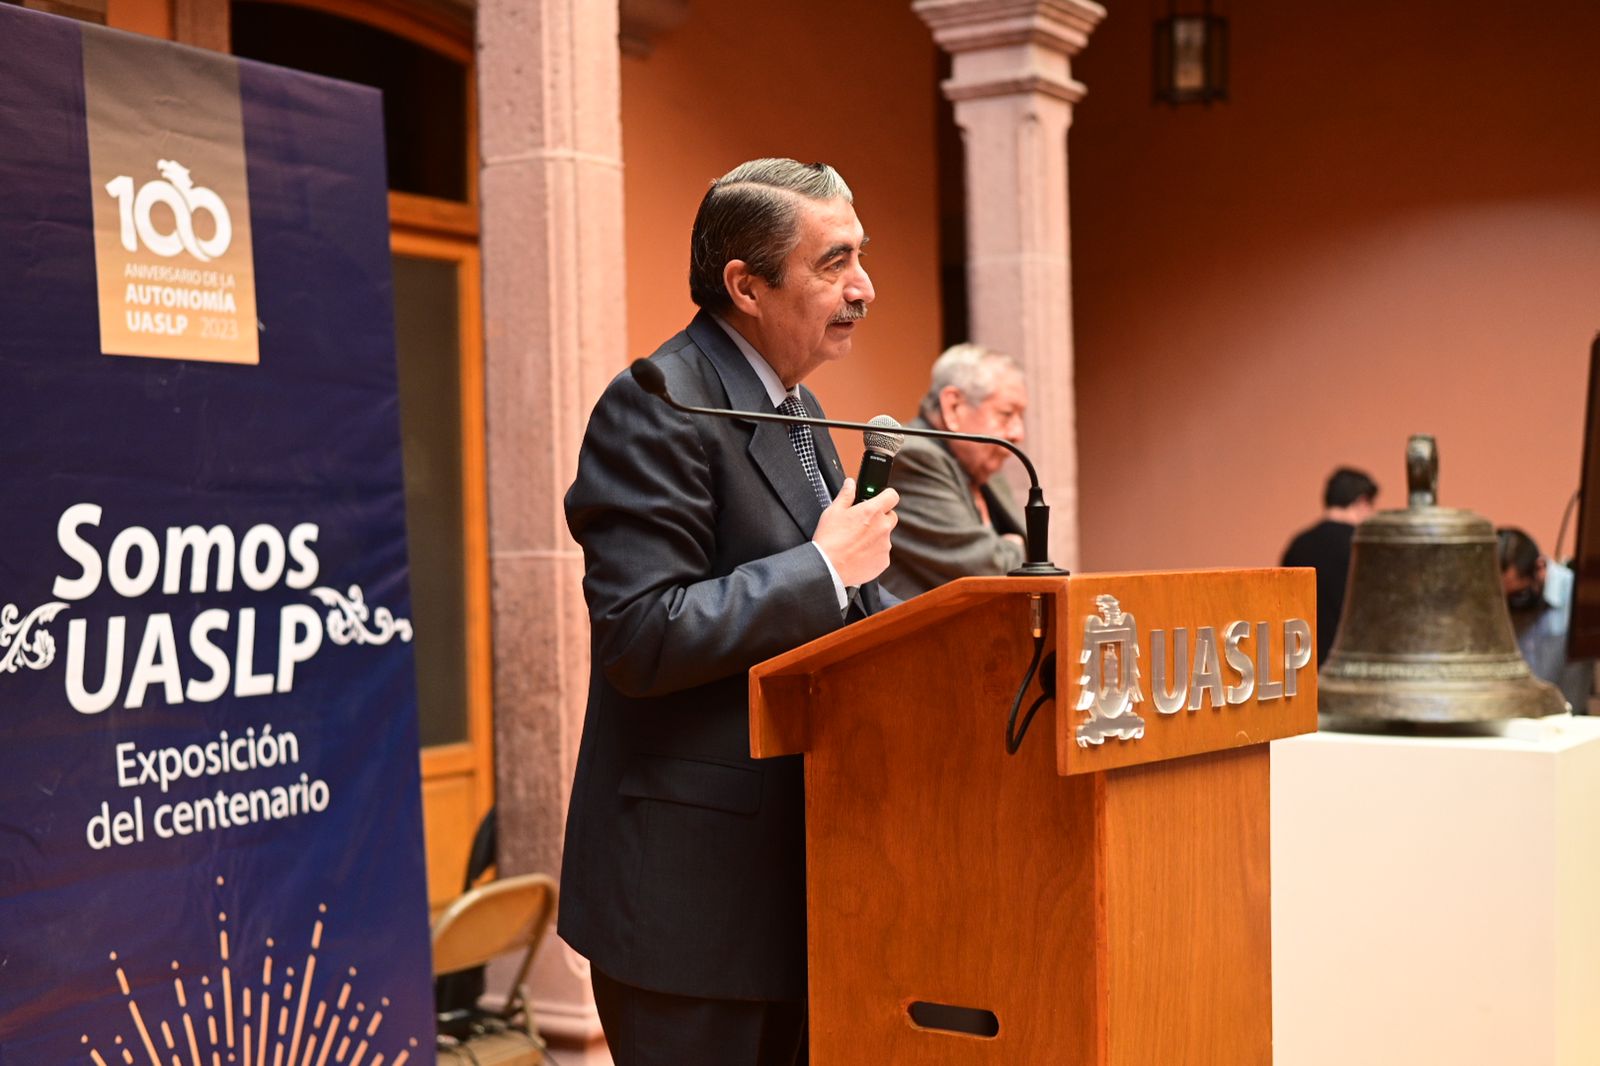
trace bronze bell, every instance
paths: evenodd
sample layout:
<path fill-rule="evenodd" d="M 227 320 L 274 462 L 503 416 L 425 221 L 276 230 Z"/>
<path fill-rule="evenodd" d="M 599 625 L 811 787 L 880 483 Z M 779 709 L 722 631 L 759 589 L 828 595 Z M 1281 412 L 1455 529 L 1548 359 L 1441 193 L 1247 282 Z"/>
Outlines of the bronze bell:
<path fill-rule="evenodd" d="M 1467 510 L 1440 507 L 1436 505 L 1438 461 L 1434 438 L 1421 435 L 1411 437 L 1407 449 L 1409 508 L 1379 513 L 1358 526 L 1354 534 L 1346 603 L 1332 649 L 1319 674 L 1319 710 L 1333 725 L 1377 722 L 1447 724 L 1558 714 L 1568 708 L 1558 688 L 1534 678 L 1518 649 L 1499 578 L 1495 533 L 1491 523 Z"/>

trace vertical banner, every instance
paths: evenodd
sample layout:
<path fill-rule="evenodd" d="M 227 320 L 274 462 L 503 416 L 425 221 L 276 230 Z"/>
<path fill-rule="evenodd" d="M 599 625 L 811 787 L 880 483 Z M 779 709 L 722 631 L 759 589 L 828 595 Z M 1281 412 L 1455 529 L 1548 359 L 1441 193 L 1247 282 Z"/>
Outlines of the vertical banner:
<path fill-rule="evenodd" d="M 380 100 L 374 91 L 0 6 L 0 1066 L 432 1066 L 433 1024 Z"/>

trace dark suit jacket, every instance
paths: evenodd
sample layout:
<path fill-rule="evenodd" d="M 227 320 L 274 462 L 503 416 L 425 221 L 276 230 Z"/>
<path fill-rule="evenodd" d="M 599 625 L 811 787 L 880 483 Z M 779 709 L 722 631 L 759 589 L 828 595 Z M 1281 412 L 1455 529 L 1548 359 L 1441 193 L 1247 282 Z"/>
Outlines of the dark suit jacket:
<path fill-rule="evenodd" d="M 1326 519 L 1300 533 L 1291 541 L 1282 558 L 1281 565 L 1288 567 L 1310 566 L 1316 569 L 1318 664 L 1323 664 L 1331 650 L 1341 617 L 1352 553 L 1355 528 L 1353 524 Z"/>
<path fill-rule="evenodd" d="M 799 1000 L 805 997 L 804 822 L 800 756 L 758 761 L 749 758 L 747 671 L 752 665 L 844 625 L 829 570 L 809 540 L 821 512 L 783 425 L 688 415 L 673 410 L 622 374 L 609 385 L 591 416 L 566 507 L 569 528 L 583 550 L 592 657 L 589 699 L 569 813 L 562 873 L 559 933 L 606 974 L 630 984 L 663 992 L 718 998 Z M 771 411 L 772 404 L 755 372 L 716 322 L 703 313 L 652 355 L 676 400 L 695 405 Z M 818 460 L 832 489 L 842 482 L 842 468 L 826 431 L 817 431 Z M 882 603 L 875 582 L 861 589 L 862 610 L 875 611 Z M 808 410 L 821 414 L 813 396 L 801 390 Z"/>

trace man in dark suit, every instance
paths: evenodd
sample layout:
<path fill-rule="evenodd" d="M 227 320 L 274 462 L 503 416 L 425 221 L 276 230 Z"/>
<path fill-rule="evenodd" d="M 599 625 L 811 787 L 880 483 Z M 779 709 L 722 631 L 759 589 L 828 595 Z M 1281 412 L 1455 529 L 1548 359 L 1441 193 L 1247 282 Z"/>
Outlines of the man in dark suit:
<path fill-rule="evenodd" d="M 1356 526 L 1374 514 L 1378 486 L 1365 471 L 1341 466 L 1330 475 L 1324 490 L 1325 511 L 1321 521 L 1297 534 L 1286 548 L 1280 564 L 1287 567 L 1310 566 L 1316 569 L 1318 664 L 1322 665 L 1330 652 L 1341 619 Z"/>
<path fill-rule="evenodd" d="M 891 490 L 858 506 L 827 432 L 804 427 L 685 415 L 646 393 L 624 373 L 609 385 L 591 416 L 566 507 L 569 529 L 583 549 L 591 634 L 591 686 L 566 832 L 559 932 L 591 962 L 600 1018 L 618 1066 L 747 1066 L 804 1062 L 806 983 L 804 817 L 800 758 L 754 761 L 749 754 L 747 669 L 882 607 L 875 579 L 887 565 L 896 494 Z M 865 240 L 848 188 L 831 167 L 758 159 L 715 181 L 700 206 L 691 238 L 691 295 L 702 311 L 651 356 L 674 397 L 691 405 L 822 414 L 801 380 L 822 363 L 844 357 L 875 293 L 860 260 Z"/>

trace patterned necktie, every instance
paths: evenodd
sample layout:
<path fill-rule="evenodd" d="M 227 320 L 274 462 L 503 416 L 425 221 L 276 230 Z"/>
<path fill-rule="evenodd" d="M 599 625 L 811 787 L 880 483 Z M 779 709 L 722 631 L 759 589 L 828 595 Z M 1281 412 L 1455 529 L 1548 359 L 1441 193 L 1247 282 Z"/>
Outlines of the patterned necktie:
<path fill-rule="evenodd" d="M 812 429 L 809 425 L 790 423 L 787 427 L 791 442 L 820 505 L 825 509 L 831 504 L 831 498 L 820 472 Z M 797 395 L 789 394 L 778 408 L 779 413 L 795 417 L 810 417 Z"/>

